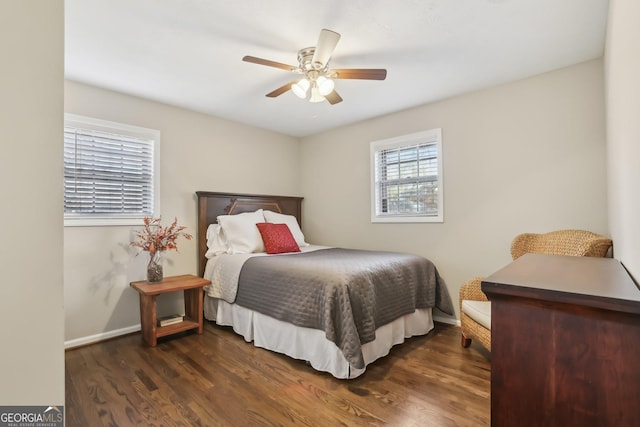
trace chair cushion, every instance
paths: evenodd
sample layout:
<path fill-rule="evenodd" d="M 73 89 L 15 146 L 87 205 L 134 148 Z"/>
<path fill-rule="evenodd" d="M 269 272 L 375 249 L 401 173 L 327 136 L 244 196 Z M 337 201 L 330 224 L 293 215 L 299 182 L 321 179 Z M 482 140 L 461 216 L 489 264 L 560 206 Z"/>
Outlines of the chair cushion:
<path fill-rule="evenodd" d="M 472 319 L 486 328 L 490 330 L 491 328 L 491 301 L 462 300 L 462 311 L 466 314 Z"/>

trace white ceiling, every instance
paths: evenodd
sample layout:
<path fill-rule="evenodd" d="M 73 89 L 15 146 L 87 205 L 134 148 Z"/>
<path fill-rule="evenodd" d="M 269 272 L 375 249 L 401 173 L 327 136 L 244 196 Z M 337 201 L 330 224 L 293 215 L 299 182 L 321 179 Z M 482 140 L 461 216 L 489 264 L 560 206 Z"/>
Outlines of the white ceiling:
<path fill-rule="evenodd" d="M 293 136 L 303 136 L 490 86 L 516 80 L 603 56 L 609 0 L 223 0 L 65 0 L 65 75 L 69 79 L 186 108 Z M 295 75 L 280 69 L 243 62 L 241 57 L 249 55 L 297 66 L 296 54 L 299 49 L 315 45 L 321 28 L 331 29 L 342 35 L 330 63 L 332 68 L 386 68 L 388 73 L 386 81 L 338 80 L 335 88 L 345 101 L 332 106 L 327 102 L 313 104 L 295 97 L 290 91 L 276 98 L 266 98 L 265 94 L 293 79 Z"/>

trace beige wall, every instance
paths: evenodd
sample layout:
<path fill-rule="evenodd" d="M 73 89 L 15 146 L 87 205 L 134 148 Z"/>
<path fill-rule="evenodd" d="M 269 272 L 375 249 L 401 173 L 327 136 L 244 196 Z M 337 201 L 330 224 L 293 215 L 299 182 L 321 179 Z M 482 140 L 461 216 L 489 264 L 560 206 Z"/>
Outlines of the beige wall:
<path fill-rule="evenodd" d="M 609 208 L 610 226 L 614 244 L 614 256 L 622 262 L 636 280 L 640 280 L 640 83 L 640 27 L 637 22 L 640 15 L 640 3 L 636 0 L 611 0 L 610 9 L 605 60 L 607 97 L 607 121 Z"/>
<path fill-rule="evenodd" d="M 455 303 L 461 282 L 476 275 L 487 275 L 510 261 L 509 246 L 514 235 L 525 231 L 542 232 L 562 228 L 585 228 L 608 235 L 606 192 L 603 62 L 596 60 L 547 74 L 434 103 L 299 140 L 193 112 L 73 82 L 66 82 L 64 111 L 161 130 L 161 213 L 168 218 L 175 216 L 193 232 L 196 220 L 194 192 L 198 190 L 304 195 L 304 228 L 309 242 L 348 247 L 412 252 L 432 259 L 443 274 Z M 129 288 L 128 282 L 144 278 L 144 256 L 136 257 L 128 246 L 132 227 L 65 227 L 64 236 L 65 308 L 67 345 L 74 345 L 138 329 L 138 295 Z M 445 222 L 441 224 L 374 224 L 370 223 L 369 142 L 437 127 L 443 128 Z M 181 241 L 179 253 L 170 252 L 165 262 L 166 275 L 196 272 L 196 242 Z M 174 311 L 181 300 L 171 297 L 160 302 L 164 312 Z"/>
<path fill-rule="evenodd" d="M 196 223 L 196 207 L 195 192 L 200 190 L 295 195 L 301 195 L 298 180 L 298 164 L 299 148 L 297 139 L 174 107 L 73 82 L 65 82 L 65 112 L 161 130 L 160 168 L 161 174 L 161 215 L 170 221 L 174 216 L 194 234 Z M 129 245 L 132 227 L 64 227 L 64 251 L 66 336 L 67 344 L 74 345 L 137 329 L 139 324 L 138 294 L 129 287 L 129 281 L 145 279 L 146 253 L 136 257 Z M 181 240 L 178 245 L 180 252 L 170 252 L 164 257 L 165 275 L 197 273 L 196 241 Z M 160 309 L 170 313 L 182 300 L 170 297 L 160 301 Z"/>
<path fill-rule="evenodd" d="M 0 169 L 2 243 L 0 247 L 0 262 L 2 266 L 2 283 L 0 287 L 0 322 L 2 326 L 0 360 L 0 405 L 64 405 L 64 334 L 62 248 L 62 147 L 60 143 L 63 112 L 64 29 L 63 1 L 29 2 L 15 0 L 0 2 L 0 51 L 3 57 L 0 72 L 0 126 L 3 165 Z"/>
<path fill-rule="evenodd" d="M 414 253 L 430 258 L 440 270 L 457 305 L 459 286 L 473 276 L 489 274 L 510 261 L 510 241 L 520 232 L 543 232 L 564 228 L 583 228 L 608 235 L 606 194 L 603 61 L 596 60 L 528 79 L 453 98 L 345 127 L 303 139 L 300 156 L 302 193 L 305 197 L 304 228 L 310 242 L 358 248 L 402 251 Z M 444 223 L 398 224 L 372 224 L 370 220 L 369 145 L 371 141 L 439 127 L 443 129 Z"/>

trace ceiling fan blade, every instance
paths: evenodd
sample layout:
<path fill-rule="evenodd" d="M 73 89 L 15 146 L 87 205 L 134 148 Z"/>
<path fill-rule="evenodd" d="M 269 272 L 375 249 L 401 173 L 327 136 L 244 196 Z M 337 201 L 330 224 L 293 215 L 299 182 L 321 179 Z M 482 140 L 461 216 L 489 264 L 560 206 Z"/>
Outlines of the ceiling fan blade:
<path fill-rule="evenodd" d="M 282 86 L 267 94 L 265 96 L 273 98 L 279 96 L 284 93 L 291 89 L 292 84 L 296 83 L 293 81 Z"/>
<path fill-rule="evenodd" d="M 261 65 L 269 66 L 282 69 L 289 71 L 293 71 L 297 69 L 297 67 L 274 61 L 264 59 L 251 56 L 245 56 L 241 59 L 244 61 Z"/>
<path fill-rule="evenodd" d="M 341 36 L 339 33 L 326 29 L 322 29 L 319 36 L 312 61 L 312 63 L 321 65 L 320 68 L 324 68 L 329 60 Z"/>
<path fill-rule="evenodd" d="M 385 80 L 387 73 L 387 69 L 336 69 L 331 71 L 331 77 L 338 79 L 355 79 L 378 80 Z"/>
<path fill-rule="evenodd" d="M 338 103 L 342 101 L 343 100 L 338 93 L 335 90 L 333 91 L 327 95 L 325 97 L 330 104 L 333 105 Z"/>

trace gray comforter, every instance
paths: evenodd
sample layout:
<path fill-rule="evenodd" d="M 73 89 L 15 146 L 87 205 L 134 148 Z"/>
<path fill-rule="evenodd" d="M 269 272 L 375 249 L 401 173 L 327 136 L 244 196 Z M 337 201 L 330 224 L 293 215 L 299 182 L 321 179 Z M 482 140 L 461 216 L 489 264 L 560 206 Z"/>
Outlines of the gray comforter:
<path fill-rule="evenodd" d="M 435 266 L 428 259 L 408 254 L 332 248 L 299 254 L 255 257 L 246 261 L 240 273 L 236 304 L 298 326 L 323 330 L 327 338 L 339 347 L 350 364 L 356 368 L 365 368 L 360 345 L 375 340 L 375 329 L 400 317 L 414 312 L 416 308 L 436 307 L 448 314 L 453 314 L 453 307 L 446 287 Z"/>

